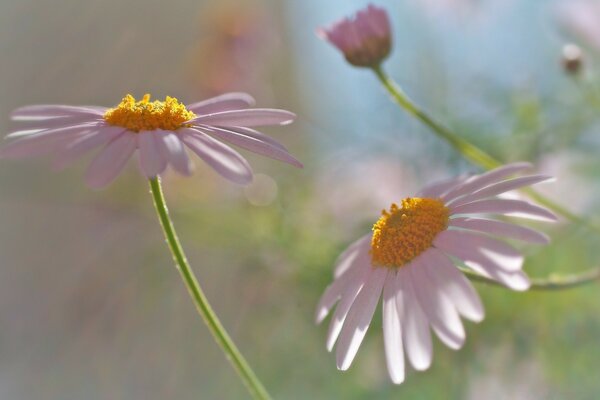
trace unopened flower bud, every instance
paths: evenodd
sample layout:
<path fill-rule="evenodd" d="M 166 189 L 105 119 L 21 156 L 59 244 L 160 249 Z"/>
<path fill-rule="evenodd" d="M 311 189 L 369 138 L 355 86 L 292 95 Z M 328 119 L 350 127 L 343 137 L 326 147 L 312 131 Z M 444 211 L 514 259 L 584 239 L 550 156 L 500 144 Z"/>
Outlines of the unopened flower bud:
<path fill-rule="evenodd" d="M 362 67 L 374 67 L 378 65 L 389 55 L 391 48 L 391 35 L 390 22 L 387 13 L 384 9 L 370 5 L 362 10 L 358 11 L 354 17 L 347 18 L 335 23 L 328 28 L 322 28 L 317 31 L 318 36 L 328 41 L 340 50 L 344 55 L 347 61 L 355 66 Z"/>
<path fill-rule="evenodd" d="M 583 53 L 581 49 L 577 45 L 573 44 L 568 44 L 563 47 L 562 52 L 562 56 L 561 61 L 564 69 L 567 73 L 575 75 L 579 73 L 583 65 Z"/>

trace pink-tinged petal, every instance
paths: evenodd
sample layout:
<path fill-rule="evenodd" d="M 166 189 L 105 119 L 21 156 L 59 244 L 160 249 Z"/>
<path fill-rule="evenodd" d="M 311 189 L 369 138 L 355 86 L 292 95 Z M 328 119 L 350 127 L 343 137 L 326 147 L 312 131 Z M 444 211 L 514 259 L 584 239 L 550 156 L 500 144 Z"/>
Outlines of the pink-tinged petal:
<path fill-rule="evenodd" d="M 299 168 L 303 168 L 302 164 L 286 151 L 281 150 L 281 149 L 266 142 L 237 133 L 223 128 L 202 126 L 198 128 L 200 130 L 219 139 L 226 141 L 232 144 L 261 155 L 274 159 L 288 163 Z"/>
<path fill-rule="evenodd" d="M 459 271 L 445 254 L 434 248 L 432 248 L 423 253 L 423 266 L 428 274 L 430 279 L 436 284 L 439 290 L 443 291 L 454 305 L 459 313 L 468 319 L 475 322 L 479 322 L 483 320 L 485 314 L 484 309 L 479 296 L 467 278 Z"/>
<path fill-rule="evenodd" d="M 466 195 L 502 180 L 508 176 L 532 167 L 531 163 L 521 162 L 519 163 L 514 163 L 505 165 L 487 172 L 480 175 L 476 175 L 468 179 L 463 183 L 459 185 L 452 190 L 442 196 L 444 201 L 449 202 L 461 196 Z"/>
<path fill-rule="evenodd" d="M 405 374 L 404 357 L 402 337 L 401 319 L 396 300 L 399 290 L 397 283 L 395 271 L 390 271 L 384 286 L 382 303 L 383 311 L 383 328 L 385 352 L 388 372 L 393 383 L 399 384 L 404 381 Z"/>
<path fill-rule="evenodd" d="M 86 134 L 69 143 L 65 146 L 63 148 L 57 149 L 57 153 L 53 163 L 53 170 L 59 170 L 63 169 L 88 152 L 97 147 L 103 146 L 125 131 L 125 129 L 121 127 L 106 126 Z"/>
<path fill-rule="evenodd" d="M 464 343 L 466 335 L 458 313 L 451 300 L 439 289 L 435 283 L 431 281 L 425 269 L 422 257 L 418 257 L 407 267 L 410 271 L 416 297 L 430 324 L 434 331 L 443 343 L 450 348 L 455 350 L 461 348 Z"/>
<path fill-rule="evenodd" d="M 331 319 L 327 334 L 326 347 L 328 351 L 332 351 L 340 333 L 347 316 L 359 293 L 362 289 L 370 272 L 371 267 L 359 270 L 363 273 L 353 275 L 352 282 L 346 287 Z"/>
<path fill-rule="evenodd" d="M 364 275 L 370 267 L 370 260 L 368 252 L 362 251 L 362 253 L 357 253 L 355 258 L 352 259 L 352 264 L 347 272 L 334 280 L 334 282 L 327 287 L 317 306 L 315 318 L 318 325 L 327 315 L 338 300 L 341 297 L 353 287 L 357 280 L 362 282 Z"/>
<path fill-rule="evenodd" d="M 118 176 L 137 147 L 137 143 L 136 134 L 129 132 L 124 132 L 108 144 L 94 159 L 88 168 L 85 176 L 85 180 L 88 185 L 94 189 L 100 189 L 108 185 Z"/>
<path fill-rule="evenodd" d="M 269 136 L 251 128 L 243 127 L 228 127 L 227 130 L 235 132 L 239 134 L 253 138 L 261 141 L 266 142 L 286 152 L 288 152 L 287 148 L 277 141 Z"/>
<path fill-rule="evenodd" d="M 336 279 L 344 274 L 348 270 L 352 267 L 356 265 L 353 261 L 356 260 L 360 253 L 368 255 L 370 247 L 371 237 L 372 239 L 372 233 L 370 233 L 365 235 L 356 241 L 351 244 L 345 251 L 341 253 L 335 263 L 334 276 Z"/>
<path fill-rule="evenodd" d="M 440 197 L 454 187 L 464 181 L 467 178 L 463 176 L 462 177 L 454 178 L 449 179 L 434 183 L 426 186 L 417 193 L 417 197 L 436 198 Z"/>
<path fill-rule="evenodd" d="M 60 128 L 52 130 L 46 130 L 20 137 L 12 141 L 0 148 L 0 157 L 5 158 L 17 158 L 37 156 L 50 153 L 52 152 L 60 145 L 73 140 L 90 132 L 93 128 L 87 125 L 83 126 L 79 125 L 66 128 Z"/>
<path fill-rule="evenodd" d="M 468 218 L 456 218 L 450 219 L 449 226 L 462 228 L 494 235 L 523 241 L 536 244 L 547 244 L 551 241 L 548 236 L 535 230 L 510 223 L 492 220 Z"/>
<path fill-rule="evenodd" d="M 185 106 L 186 108 L 196 114 L 208 114 L 226 111 L 244 109 L 251 107 L 255 104 L 255 100 L 249 94 L 243 93 L 234 92 L 230 93 L 227 93 Z"/>
<path fill-rule="evenodd" d="M 446 253 L 462 260 L 464 264 L 478 273 L 486 277 L 494 280 L 514 290 L 520 291 L 528 289 L 529 283 L 525 274 L 520 271 L 507 271 L 502 269 L 482 253 L 476 247 L 470 248 L 467 246 L 460 246 L 453 245 L 453 240 L 444 240 L 443 236 L 440 238 L 442 234 L 450 231 L 440 233 L 434 242 L 436 247 Z"/>
<path fill-rule="evenodd" d="M 488 265 L 494 268 L 513 272 L 521 269 L 523 262 L 523 256 L 518 251 L 508 244 L 490 237 L 466 231 L 458 230 L 447 230 L 438 234 L 434 240 L 434 245 L 446 249 L 450 247 L 458 249 L 468 260 Z"/>
<path fill-rule="evenodd" d="M 55 128 L 40 128 L 16 131 L 9 134 L 4 139 L 21 139 L 35 136 L 38 137 L 47 137 L 52 136 L 56 137 L 61 136 L 68 136 L 81 131 L 87 131 L 98 128 L 102 125 L 95 123 L 82 123 L 80 124 L 60 126 Z"/>
<path fill-rule="evenodd" d="M 372 319 L 373 314 L 378 303 L 386 277 L 388 273 L 388 269 L 384 268 L 374 268 L 371 271 L 364 286 L 358 295 L 348 314 L 343 326 L 337 346 L 336 351 L 336 363 L 339 370 L 347 370 L 350 366 L 367 331 Z"/>
<path fill-rule="evenodd" d="M 252 179 L 252 172 L 251 168 L 245 159 L 238 153 L 234 150 L 203 133 L 189 129 L 182 130 L 181 138 L 185 144 L 218 173 L 235 183 L 244 185 L 250 183 Z"/>
<path fill-rule="evenodd" d="M 183 143 L 179 135 L 171 131 L 157 130 L 153 132 L 157 142 L 158 148 L 164 158 L 176 171 L 185 176 L 188 176 L 192 174 L 193 164 L 188 156 Z"/>
<path fill-rule="evenodd" d="M 483 213 L 500 214 L 510 216 L 526 218 L 547 221 L 556 221 L 557 219 L 553 213 L 546 209 L 521 200 L 505 199 L 488 199 L 486 200 L 480 200 L 455 207 L 449 207 L 452 214 L 479 214 Z"/>
<path fill-rule="evenodd" d="M 138 146 L 140 154 L 140 165 L 145 176 L 149 178 L 153 178 L 164 171 L 167 165 L 167 160 L 164 156 L 161 149 L 161 144 L 159 144 L 159 139 L 152 131 L 142 131 L 138 133 Z"/>
<path fill-rule="evenodd" d="M 10 137 L 17 136 L 19 131 L 26 130 L 47 130 L 61 128 L 65 128 L 77 125 L 99 125 L 97 126 L 105 125 L 105 122 L 99 117 L 92 117 L 88 115 L 82 115 L 84 116 L 63 117 L 59 117 L 42 120 L 24 121 L 18 121 L 19 129 L 15 132 L 11 132 Z"/>
<path fill-rule="evenodd" d="M 407 265 L 398 269 L 396 278 L 402 295 L 397 297 L 397 305 L 402 317 L 401 323 L 403 336 L 403 340 L 405 351 L 410 362 L 415 369 L 420 371 L 428 369 L 432 361 L 433 353 L 431 335 L 427 318 L 418 301 L 412 284 L 412 280 Z"/>
<path fill-rule="evenodd" d="M 487 198 L 511 191 L 522 187 L 529 186 L 546 181 L 554 180 L 553 177 L 542 175 L 534 175 L 532 176 L 526 176 L 503 181 L 496 183 L 461 198 L 451 203 L 453 207 L 472 202 L 478 200 Z"/>
<path fill-rule="evenodd" d="M 293 113 L 285 110 L 273 109 L 257 109 L 239 110 L 227 111 L 204 115 L 198 117 L 189 121 L 190 123 L 202 125 L 223 126 L 227 127 L 230 126 L 249 126 L 285 125 L 292 122 L 297 116 Z"/>
<path fill-rule="evenodd" d="M 11 113 L 11 119 L 16 120 L 36 120 L 49 119 L 59 117 L 72 117 L 81 116 L 102 117 L 104 113 L 99 110 L 100 109 L 81 106 L 51 105 L 34 105 L 18 108 Z"/>

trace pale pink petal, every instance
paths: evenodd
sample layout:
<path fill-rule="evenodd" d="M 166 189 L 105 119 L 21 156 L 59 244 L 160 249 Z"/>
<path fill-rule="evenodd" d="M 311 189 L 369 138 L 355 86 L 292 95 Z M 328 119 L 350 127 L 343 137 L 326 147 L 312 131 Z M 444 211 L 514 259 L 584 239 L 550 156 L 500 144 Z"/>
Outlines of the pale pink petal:
<path fill-rule="evenodd" d="M 121 127 L 106 126 L 94 131 L 92 131 L 80 137 L 57 150 L 56 156 L 53 162 L 53 169 L 57 170 L 61 170 L 92 149 L 105 145 L 113 139 L 125 131 L 125 129 Z"/>
<path fill-rule="evenodd" d="M 535 230 L 510 223 L 492 220 L 468 218 L 454 218 L 449 220 L 449 226 L 467 229 L 490 234 L 509 238 L 537 244 L 547 244 L 551 241 L 548 236 Z"/>
<path fill-rule="evenodd" d="M 490 185 L 504 179 L 506 177 L 529 168 L 531 168 L 531 163 L 521 162 L 519 163 L 514 163 L 505 165 L 487 172 L 480 175 L 476 175 L 467 180 L 442 196 L 444 201 L 448 202 L 461 196 L 466 195 Z"/>
<path fill-rule="evenodd" d="M 247 136 L 238 133 L 233 131 L 222 128 L 202 126 L 197 129 L 212 136 L 261 155 L 274 159 L 288 163 L 299 168 L 303 168 L 303 165 L 286 151 L 282 150 L 278 147 L 274 146 L 269 143 Z"/>
<path fill-rule="evenodd" d="M 333 281 L 326 289 L 317 306 L 315 318 L 318 325 L 327 315 L 340 297 L 344 296 L 345 292 L 352 292 L 351 289 L 358 279 L 362 283 L 364 275 L 370 267 L 370 260 L 368 252 L 362 251 L 362 255 L 361 253 L 356 254 L 357 257 L 353 258 L 352 264 L 347 272 Z"/>
<path fill-rule="evenodd" d="M 227 130 L 231 131 L 259 140 L 266 142 L 284 151 L 288 152 L 287 148 L 276 140 L 269 136 L 265 134 L 251 128 L 245 127 L 227 127 Z"/>
<path fill-rule="evenodd" d="M 245 185 L 251 182 L 252 178 L 252 172 L 251 168 L 245 159 L 238 153 L 229 147 L 223 144 L 203 133 L 189 129 L 185 129 L 181 137 L 184 143 L 217 172 L 227 179 L 239 184 Z"/>
<path fill-rule="evenodd" d="M 42 120 L 26 121 L 18 121 L 19 129 L 6 136 L 7 138 L 12 137 L 16 137 L 26 134 L 24 133 L 18 133 L 24 130 L 47 130 L 61 128 L 65 128 L 77 125 L 96 125 L 101 126 L 107 124 L 100 118 L 91 117 L 88 115 L 82 115 L 84 116 L 64 117 L 60 117 Z"/>
<path fill-rule="evenodd" d="M 461 321 L 457 311 L 452 302 L 437 286 L 429 277 L 425 268 L 422 257 L 418 257 L 407 267 L 410 271 L 416 297 L 430 324 L 433 329 L 442 342 L 452 349 L 458 349 L 462 347 L 464 343 L 466 335 Z"/>
<path fill-rule="evenodd" d="M 245 109 L 253 106 L 255 102 L 253 98 L 249 94 L 243 93 L 234 92 L 230 93 L 227 93 L 195 103 L 185 106 L 188 110 L 198 115 L 203 114 L 208 114 L 225 111 L 234 110 Z"/>
<path fill-rule="evenodd" d="M 359 293 L 362 289 L 370 272 L 371 266 L 360 270 L 362 273 L 353 275 L 352 282 L 346 287 L 331 319 L 327 336 L 326 347 L 328 351 L 332 351 L 333 348 L 342 328 L 349 311 Z"/>
<path fill-rule="evenodd" d="M 368 255 L 370 247 L 371 237 L 372 239 L 372 233 L 369 233 L 351 244 L 345 251 L 341 253 L 335 263 L 334 274 L 334 278 L 338 278 L 342 275 L 353 266 L 357 264 L 352 263 L 358 256 L 360 252 L 364 252 Z"/>
<path fill-rule="evenodd" d="M 397 286 L 396 271 L 390 271 L 386 280 L 383 291 L 382 308 L 383 306 L 383 328 L 385 352 L 388 372 L 393 383 L 398 384 L 402 383 L 405 377 L 404 364 L 404 357 L 402 337 L 401 320 L 396 300 L 399 290 Z"/>
<path fill-rule="evenodd" d="M 140 165 L 144 174 L 148 178 L 152 178 L 163 172 L 167 165 L 167 160 L 164 156 L 161 149 L 161 144 L 159 144 L 160 139 L 156 136 L 154 132 L 148 131 L 142 131 L 137 134 L 138 140 L 138 145 L 140 156 Z"/>
<path fill-rule="evenodd" d="M 203 125 L 226 126 L 249 126 L 284 125 L 292 122 L 296 116 L 294 113 L 284 110 L 274 109 L 257 109 L 239 110 L 227 111 L 204 115 L 195 118 L 189 121 L 190 123 Z"/>
<path fill-rule="evenodd" d="M 388 272 L 388 268 L 373 268 L 368 277 L 364 286 L 358 295 L 347 316 L 338 341 L 336 351 L 336 363 L 339 370 L 347 370 L 351 364 L 360 346 L 372 319 L 373 314 L 377 305 Z"/>
<path fill-rule="evenodd" d="M 159 150 L 164 158 L 176 171 L 185 176 L 191 175 L 193 167 L 192 163 L 188 156 L 182 141 L 179 135 L 171 131 L 159 130 L 158 129 L 154 132 Z"/>
<path fill-rule="evenodd" d="M 483 320 L 484 316 L 484 309 L 478 294 L 463 273 L 458 270 L 447 256 L 435 248 L 432 248 L 423 253 L 423 265 L 431 280 L 436 284 L 439 289 L 445 293 L 450 301 L 452 301 L 458 312 L 466 318 L 475 322 L 479 322 Z"/>
<path fill-rule="evenodd" d="M 128 160 L 136 149 L 137 145 L 136 134 L 129 132 L 124 132 L 108 144 L 94 159 L 88 168 L 86 173 L 85 180 L 88 185 L 95 189 L 103 188 L 112 182 L 124 168 Z"/>
<path fill-rule="evenodd" d="M 546 209 L 521 200 L 505 199 L 488 199 L 481 200 L 455 207 L 449 207 L 452 214 L 479 214 L 484 213 L 501 214 L 511 216 L 548 221 L 556 221 L 557 219 L 553 213 Z"/>
<path fill-rule="evenodd" d="M 478 200 L 487 198 L 526 186 L 530 186 L 541 182 L 553 180 L 553 177 L 542 175 L 535 175 L 531 176 L 527 176 L 511 179 L 493 184 L 463 197 L 450 203 L 455 207 Z"/>
<path fill-rule="evenodd" d="M 58 117 L 71 117 L 82 116 L 101 117 L 103 116 L 103 112 L 96 108 L 81 106 L 53 105 L 34 105 L 18 108 L 11 113 L 11 119 L 16 120 L 35 120 L 50 119 Z"/>
<path fill-rule="evenodd" d="M 426 370 L 431 365 L 433 353 L 431 335 L 427 318 L 420 306 L 416 296 L 409 270 L 407 268 L 411 265 L 407 265 L 398 269 L 396 278 L 402 294 L 397 297 L 397 305 L 402 317 L 401 323 L 403 336 L 403 340 L 405 351 L 412 366 L 417 370 Z"/>
<path fill-rule="evenodd" d="M 434 183 L 426 186 L 417 193 L 417 197 L 438 198 L 451 189 L 462 182 L 467 178 L 463 176 L 464 177 L 453 178 Z"/>
<path fill-rule="evenodd" d="M 521 253 L 508 244 L 487 236 L 461 230 L 447 230 L 438 234 L 434 240 L 434 246 L 446 249 L 452 247 L 463 253 L 469 260 L 485 264 L 498 269 L 514 272 L 521 269 L 523 262 L 523 257 Z"/>
<path fill-rule="evenodd" d="M 0 157 L 7 158 L 18 158 L 36 156 L 49 153 L 55 150 L 58 145 L 74 140 L 96 128 L 88 125 L 78 125 L 73 127 L 59 128 L 51 130 L 46 130 L 20 137 L 10 142 L 0 149 Z"/>

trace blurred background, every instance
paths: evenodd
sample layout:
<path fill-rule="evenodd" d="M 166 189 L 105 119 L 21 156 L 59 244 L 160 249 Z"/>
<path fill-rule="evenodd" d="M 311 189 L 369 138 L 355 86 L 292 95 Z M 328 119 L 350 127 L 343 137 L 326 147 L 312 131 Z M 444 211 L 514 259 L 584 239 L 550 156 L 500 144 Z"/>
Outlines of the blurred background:
<path fill-rule="evenodd" d="M 367 5 L 361 0 L 142 1 L 4 0 L 0 2 L 0 127 L 3 133 L 13 128 L 8 113 L 20 105 L 47 103 L 114 105 L 127 93 L 164 98 L 168 94 L 188 103 L 227 91 L 247 91 L 257 98 L 259 106 L 292 109 L 300 116 L 294 125 L 267 130 L 307 165 L 303 171 L 244 152 L 256 171 L 256 179 L 248 188 L 235 187 L 198 161 L 194 177 L 165 176 L 166 197 L 188 256 L 219 316 L 275 399 L 597 399 L 600 392 L 600 298 L 597 284 L 566 292 L 517 294 L 476 283 L 488 313 L 481 325 L 466 323 L 467 343 L 458 353 L 436 343 L 433 367 L 425 373 L 410 373 L 403 386 L 390 384 L 385 366 L 379 311 L 350 371 L 341 374 L 325 347 L 327 324 L 314 326 L 313 311 L 319 297 L 331 279 L 333 262 L 342 249 L 369 229 L 382 208 L 409 195 L 425 183 L 461 172 L 478 172 L 421 125 L 400 112 L 369 71 L 349 67 L 338 52 L 315 36 L 314 30 Z M 0 175 L 0 399 L 242 399 L 248 395 L 198 317 L 173 265 L 154 214 L 146 183 L 133 161 L 125 174 L 103 192 L 93 192 L 81 180 L 87 161 L 57 175 L 46 160 L 1 162 Z M 444 122 L 503 161 L 528 160 L 560 179 L 542 188 L 554 200 L 587 219 L 595 218 L 600 208 L 598 148 L 600 144 L 600 5 L 597 1 L 430 0 L 378 0 L 391 13 L 395 48 L 385 68 L 418 102 Z M 576 272 L 600 261 L 600 236 L 566 222 L 542 228 L 553 236 L 553 246 L 528 248 L 525 268 L 531 276 Z M 584 51 L 583 68 L 576 74 L 566 72 L 561 61 L 563 45 L 577 43 Z"/>

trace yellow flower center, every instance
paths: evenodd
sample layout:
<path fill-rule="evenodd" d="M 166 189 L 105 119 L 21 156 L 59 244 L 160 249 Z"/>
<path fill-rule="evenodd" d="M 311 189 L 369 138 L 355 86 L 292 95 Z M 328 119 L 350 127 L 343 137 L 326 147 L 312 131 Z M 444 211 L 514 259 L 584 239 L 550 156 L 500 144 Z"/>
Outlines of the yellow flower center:
<path fill-rule="evenodd" d="M 131 95 L 127 94 L 117 106 L 107 110 L 103 117 L 105 121 L 109 124 L 123 127 L 131 131 L 137 132 L 145 130 L 154 130 L 158 129 L 167 130 L 175 130 L 183 126 L 185 122 L 195 117 L 194 113 L 186 109 L 186 107 L 175 98 L 166 96 L 165 101 L 156 100 L 151 102 L 149 93 L 143 96 L 142 100 L 138 101 Z"/>
<path fill-rule="evenodd" d="M 383 209 L 381 218 L 374 224 L 371 246 L 371 254 L 373 265 L 388 267 L 401 267 L 429 248 L 437 234 L 446 229 L 448 225 L 449 210 L 440 199 L 422 198 L 405 198 L 401 203 L 400 208 L 396 203 L 392 204 L 389 211 Z"/>

